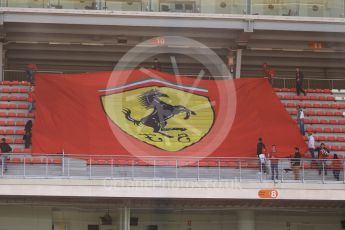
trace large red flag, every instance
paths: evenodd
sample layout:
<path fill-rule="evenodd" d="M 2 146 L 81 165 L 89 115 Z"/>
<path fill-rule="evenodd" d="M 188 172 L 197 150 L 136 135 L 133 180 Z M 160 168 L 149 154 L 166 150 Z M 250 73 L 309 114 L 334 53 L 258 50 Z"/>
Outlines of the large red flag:
<path fill-rule="evenodd" d="M 33 153 L 59 153 L 64 152 L 70 154 L 107 154 L 144 156 L 174 156 L 251 157 L 256 156 L 256 145 L 258 138 L 262 137 L 267 146 L 277 144 L 279 156 L 287 156 L 292 154 L 295 146 L 301 147 L 304 152 L 306 147 L 302 137 L 299 133 L 296 123 L 290 117 L 268 83 L 266 79 L 210 80 L 203 80 L 176 76 L 151 70 L 136 70 L 130 71 L 75 74 L 38 74 L 36 85 L 36 120 L 33 130 Z"/>

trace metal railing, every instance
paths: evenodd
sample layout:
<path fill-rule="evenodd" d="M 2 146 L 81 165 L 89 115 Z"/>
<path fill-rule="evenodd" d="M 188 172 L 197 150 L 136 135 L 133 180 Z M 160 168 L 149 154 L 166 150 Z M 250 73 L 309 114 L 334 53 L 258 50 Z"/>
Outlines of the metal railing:
<path fill-rule="evenodd" d="M 142 157 L 138 158 L 126 156 L 98 155 L 39 155 L 35 156 L 27 155 L 10 154 L 2 156 L 0 176 L 4 178 L 64 178 L 93 179 L 146 179 L 150 180 L 163 179 L 196 180 L 212 180 L 221 181 L 231 180 L 261 182 L 273 181 L 277 182 L 320 183 L 345 183 L 344 175 L 345 171 L 344 159 L 329 159 L 325 160 L 311 159 L 299 159 L 299 165 L 294 164 L 297 159 L 284 158 L 268 160 L 263 164 L 256 158 L 236 158 L 232 157 L 216 158 L 206 158 L 202 159 L 187 157 Z"/>
<path fill-rule="evenodd" d="M 138 11 L 184 13 L 226 14 L 241 14 L 266 15 L 289 16 L 326 17 L 344 18 L 344 0 L 324 0 L 315 2 L 308 0 L 300 0 L 296 1 L 286 0 L 277 1 L 257 0 L 256 1 L 248 0 L 221 1 L 211 0 L 204 1 L 198 0 L 184 0 L 186 1 L 173 0 L 89 0 L 81 1 L 77 0 L 0 0 L 1 7 L 39 8 L 62 9 L 97 10 L 124 11 Z"/>
<path fill-rule="evenodd" d="M 305 88 L 329 89 L 345 89 L 345 79 L 325 79 L 309 78 L 305 78 L 303 83 Z M 272 83 L 274 87 L 281 88 L 295 88 L 296 86 L 296 82 L 295 78 L 273 78 Z"/>

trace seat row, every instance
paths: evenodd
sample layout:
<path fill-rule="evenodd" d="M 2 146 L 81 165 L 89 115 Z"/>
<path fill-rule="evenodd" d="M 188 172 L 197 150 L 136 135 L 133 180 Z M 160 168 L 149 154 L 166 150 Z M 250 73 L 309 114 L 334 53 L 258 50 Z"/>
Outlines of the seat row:
<path fill-rule="evenodd" d="M 23 164 L 25 160 L 25 164 L 61 164 L 62 162 L 62 160 L 60 159 L 39 158 L 19 157 L 15 157 L 7 161 L 7 163 L 10 163 Z"/>
<path fill-rule="evenodd" d="M 284 95 L 278 95 L 278 97 L 282 100 L 305 100 L 322 101 L 335 101 L 335 97 L 333 96 L 300 96 Z"/>
<path fill-rule="evenodd" d="M 328 89 L 306 89 L 304 90 L 308 93 L 320 93 L 331 94 L 332 92 L 332 90 Z M 296 89 L 294 88 L 274 88 L 274 91 L 277 92 L 296 92 Z"/>
<path fill-rule="evenodd" d="M 6 120 L 0 120 L 0 126 L 25 126 L 26 122 L 21 120 L 20 121 Z"/>
<path fill-rule="evenodd" d="M 12 117 L 28 118 L 34 118 L 34 113 L 30 113 L 18 112 L 0 112 L 0 117 L 5 117 L 3 118 Z"/>
<path fill-rule="evenodd" d="M 30 83 L 26 81 L 2 81 L 1 80 L 0 85 L 4 85 L 13 86 L 15 85 L 28 86 L 30 85 Z"/>
<path fill-rule="evenodd" d="M 322 119 L 320 120 L 316 118 L 312 119 L 305 119 L 304 122 L 306 124 L 320 124 L 337 125 L 345 125 L 345 120 L 328 120 Z"/>
<path fill-rule="evenodd" d="M 345 112 L 339 111 L 318 111 L 311 110 L 307 111 L 304 111 L 304 115 L 309 116 L 338 116 L 342 117 L 345 116 Z M 289 111 L 287 112 L 291 115 L 297 115 L 297 110 L 292 110 L 294 111 Z"/>
<path fill-rule="evenodd" d="M 9 144 L 24 144 L 24 140 L 21 138 L 16 138 L 14 139 L 10 138 L 6 138 L 6 142 Z"/>
<path fill-rule="evenodd" d="M 10 103 L 6 104 L 0 104 L 0 109 L 28 109 L 29 107 L 29 105 L 27 104 L 21 104 Z"/>
<path fill-rule="evenodd" d="M 0 101 L 28 101 L 29 98 L 26 96 L 0 96 Z"/>
<path fill-rule="evenodd" d="M 345 137 L 341 136 L 314 136 L 315 140 L 321 142 L 321 141 L 336 142 L 345 142 Z M 304 136 L 304 140 L 307 141 L 308 139 L 308 137 L 306 136 Z"/>
<path fill-rule="evenodd" d="M 8 87 L 3 87 L 5 88 L 0 88 L 0 93 L 29 93 L 29 89 L 28 88 L 24 88 Z"/>
<path fill-rule="evenodd" d="M 24 135 L 25 133 L 25 131 L 24 130 L 20 130 L 6 129 L 7 130 L 0 129 L 0 135 Z"/>
<path fill-rule="evenodd" d="M 284 103 L 283 101 L 284 106 L 288 108 L 297 108 L 295 107 L 300 106 L 302 108 L 316 108 L 333 109 L 345 109 L 345 102 L 344 104 L 340 104 L 334 103 L 328 104 L 310 103 Z"/>
<path fill-rule="evenodd" d="M 334 128 L 324 127 L 326 128 L 318 127 L 307 127 L 306 130 L 307 132 L 318 133 L 345 133 L 345 128 L 340 128 L 336 127 Z"/>

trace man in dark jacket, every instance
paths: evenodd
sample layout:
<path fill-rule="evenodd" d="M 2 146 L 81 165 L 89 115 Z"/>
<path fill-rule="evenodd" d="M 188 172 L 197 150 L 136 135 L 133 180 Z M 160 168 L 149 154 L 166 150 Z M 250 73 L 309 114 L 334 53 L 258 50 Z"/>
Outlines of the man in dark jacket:
<path fill-rule="evenodd" d="M 0 148 L 2 155 L 2 159 L 3 171 L 5 172 L 7 171 L 7 167 L 6 160 L 8 159 L 8 155 L 5 153 L 9 153 L 13 150 L 12 149 L 8 143 L 6 143 L 6 139 L 4 138 L 2 138 L 2 143 L 0 143 Z"/>
<path fill-rule="evenodd" d="M 304 75 L 302 71 L 301 72 L 299 67 L 297 67 L 296 70 L 296 90 L 297 96 L 299 96 L 301 92 L 306 96 L 306 93 L 303 88 L 303 83 Z"/>
<path fill-rule="evenodd" d="M 31 131 L 26 131 L 26 132 L 23 136 L 24 144 L 25 148 L 30 148 L 31 144 L 31 142 L 32 136 Z"/>

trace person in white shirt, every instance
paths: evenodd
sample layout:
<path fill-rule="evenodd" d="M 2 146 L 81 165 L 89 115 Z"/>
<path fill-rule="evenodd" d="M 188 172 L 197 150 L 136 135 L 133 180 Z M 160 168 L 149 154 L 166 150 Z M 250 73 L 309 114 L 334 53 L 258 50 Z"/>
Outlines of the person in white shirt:
<path fill-rule="evenodd" d="M 304 122 L 304 113 L 301 107 L 298 104 L 297 109 L 297 122 L 299 126 L 300 130 L 300 132 L 303 136 L 305 135 Z"/>
<path fill-rule="evenodd" d="M 308 148 L 312 158 L 314 159 L 315 157 L 315 139 L 311 132 L 308 132 Z"/>

